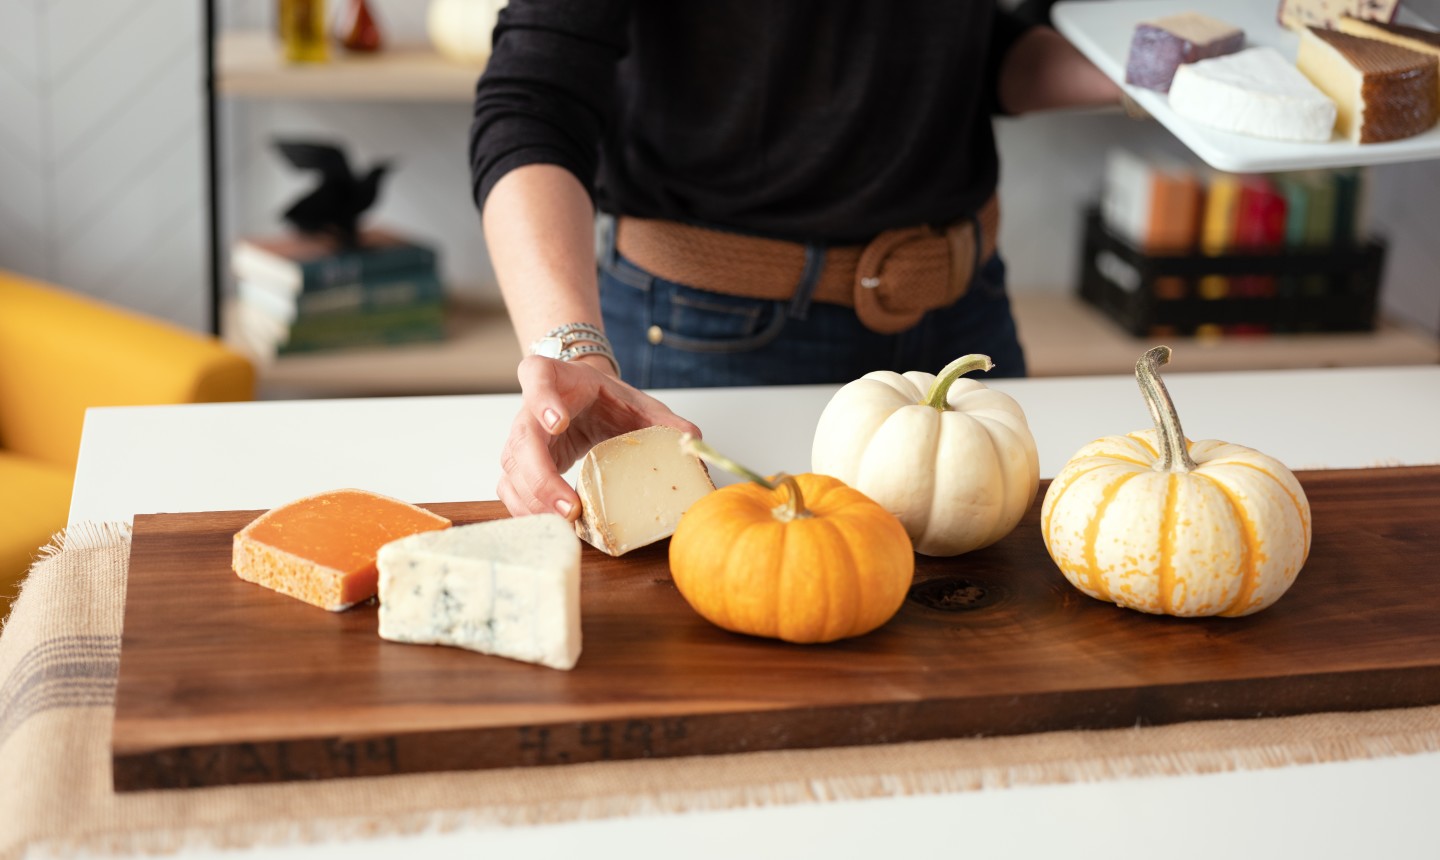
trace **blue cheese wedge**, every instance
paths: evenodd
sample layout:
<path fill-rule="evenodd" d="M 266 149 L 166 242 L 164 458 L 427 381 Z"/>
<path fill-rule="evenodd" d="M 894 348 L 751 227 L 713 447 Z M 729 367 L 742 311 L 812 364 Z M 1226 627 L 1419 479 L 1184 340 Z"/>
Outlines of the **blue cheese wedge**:
<path fill-rule="evenodd" d="M 618 436 L 592 447 L 580 465 L 576 488 L 583 512 L 574 526 L 579 537 L 609 555 L 616 556 L 672 536 L 682 514 L 697 500 L 715 488 L 703 461 L 680 450 L 680 432 L 665 426 L 652 426 Z"/>
<path fill-rule="evenodd" d="M 1389 22 L 1394 19 L 1402 0 L 1280 0 L 1277 18 L 1282 26 L 1300 32 L 1311 26 L 1336 30 L 1344 17 L 1359 18 Z"/>
<path fill-rule="evenodd" d="M 556 514 L 543 514 L 452 527 L 448 530 L 422 533 L 388 543 L 379 550 L 379 636 L 390 641 L 451 646 L 566 670 L 574 667 L 581 651 L 580 593 L 580 544 L 570 523 Z"/>
<path fill-rule="evenodd" d="M 1257 47 L 1179 67 L 1170 88 L 1169 103 L 1177 115 L 1208 126 L 1253 137 L 1287 141 L 1322 142 L 1331 138 L 1338 117 L 1335 103 L 1277 51 L 1268 47 Z"/>

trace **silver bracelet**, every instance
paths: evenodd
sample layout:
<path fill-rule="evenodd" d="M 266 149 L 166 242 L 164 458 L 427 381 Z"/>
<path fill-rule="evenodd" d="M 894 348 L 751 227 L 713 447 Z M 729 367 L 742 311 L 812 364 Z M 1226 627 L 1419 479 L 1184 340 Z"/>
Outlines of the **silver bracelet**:
<path fill-rule="evenodd" d="M 573 322 L 552 329 L 530 345 L 528 353 L 569 362 L 585 355 L 601 355 L 611 363 L 617 377 L 622 374 L 611 343 L 599 327 L 589 323 Z"/>

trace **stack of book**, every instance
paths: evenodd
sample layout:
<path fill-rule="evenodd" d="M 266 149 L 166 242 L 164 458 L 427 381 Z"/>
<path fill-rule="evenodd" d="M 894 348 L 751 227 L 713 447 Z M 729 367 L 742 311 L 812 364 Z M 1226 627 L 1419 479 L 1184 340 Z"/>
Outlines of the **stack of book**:
<path fill-rule="evenodd" d="M 1363 234 L 1363 197 L 1365 173 L 1357 168 L 1266 174 L 1234 174 L 1196 169 L 1163 157 L 1145 156 L 1117 147 L 1107 157 L 1101 208 L 1107 230 L 1147 254 L 1185 254 L 1197 251 L 1214 256 L 1237 250 L 1277 250 L 1289 247 L 1323 248 L 1354 245 Z"/>
<path fill-rule="evenodd" d="M 1363 199 L 1366 173 L 1358 168 L 1263 174 L 1234 174 L 1191 167 L 1163 156 L 1142 155 L 1120 147 L 1108 153 L 1099 209 L 1106 231 L 1149 257 L 1217 257 L 1268 252 L 1343 250 L 1359 246 L 1365 233 Z M 1253 299 L 1324 298 L 1332 280 L 1321 274 L 1274 275 L 1206 274 L 1193 278 L 1168 275 L 1154 278 L 1146 287 L 1158 301 Z M 1265 322 L 1233 322 L 1222 326 L 1200 325 L 1195 334 L 1259 334 L 1274 330 Z"/>
<path fill-rule="evenodd" d="M 358 248 L 346 249 L 328 237 L 293 234 L 238 239 L 231 252 L 231 268 L 237 282 L 231 332 L 237 343 L 262 361 L 285 354 L 443 340 L 444 333 L 444 296 L 434 249 L 383 229 L 363 230 Z"/>

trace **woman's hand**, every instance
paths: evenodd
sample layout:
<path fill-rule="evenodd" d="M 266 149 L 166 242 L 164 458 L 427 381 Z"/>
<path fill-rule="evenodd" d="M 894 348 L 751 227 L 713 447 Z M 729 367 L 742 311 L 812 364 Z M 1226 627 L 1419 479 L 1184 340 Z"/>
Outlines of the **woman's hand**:
<path fill-rule="evenodd" d="M 560 475 L 597 443 L 620 434 L 652 425 L 664 425 L 699 435 L 698 427 L 674 414 L 667 406 L 586 361 L 567 362 L 530 355 L 519 364 L 518 375 L 524 400 L 501 454 L 502 475 L 496 494 L 514 517 L 554 511 L 573 521 L 580 513 L 578 496 Z"/>

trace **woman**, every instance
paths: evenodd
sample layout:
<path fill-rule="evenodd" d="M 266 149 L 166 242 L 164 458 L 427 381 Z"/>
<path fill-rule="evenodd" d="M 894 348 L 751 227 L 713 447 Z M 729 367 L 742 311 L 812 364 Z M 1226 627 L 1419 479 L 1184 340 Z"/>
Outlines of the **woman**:
<path fill-rule="evenodd" d="M 841 382 L 878 368 L 936 368 L 964 351 L 988 353 L 1002 374 L 1024 375 L 1024 361 L 1004 289 L 1004 267 L 995 250 L 997 161 L 991 115 L 1119 100 L 1119 90 L 1054 31 L 1003 14 L 990 2 L 819 0 L 808 2 L 613 0 L 511 0 L 494 33 L 494 53 L 477 89 L 471 140 L 473 190 L 501 288 L 519 340 L 532 348 L 518 370 L 524 401 L 502 455 L 505 476 L 496 491 L 513 514 L 555 511 L 574 519 L 579 499 L 559 475 L 597 441 L 653 423 L 697 429 L 638 388 Z M 605 213 L 596 250 L 596 212 Z"/>

